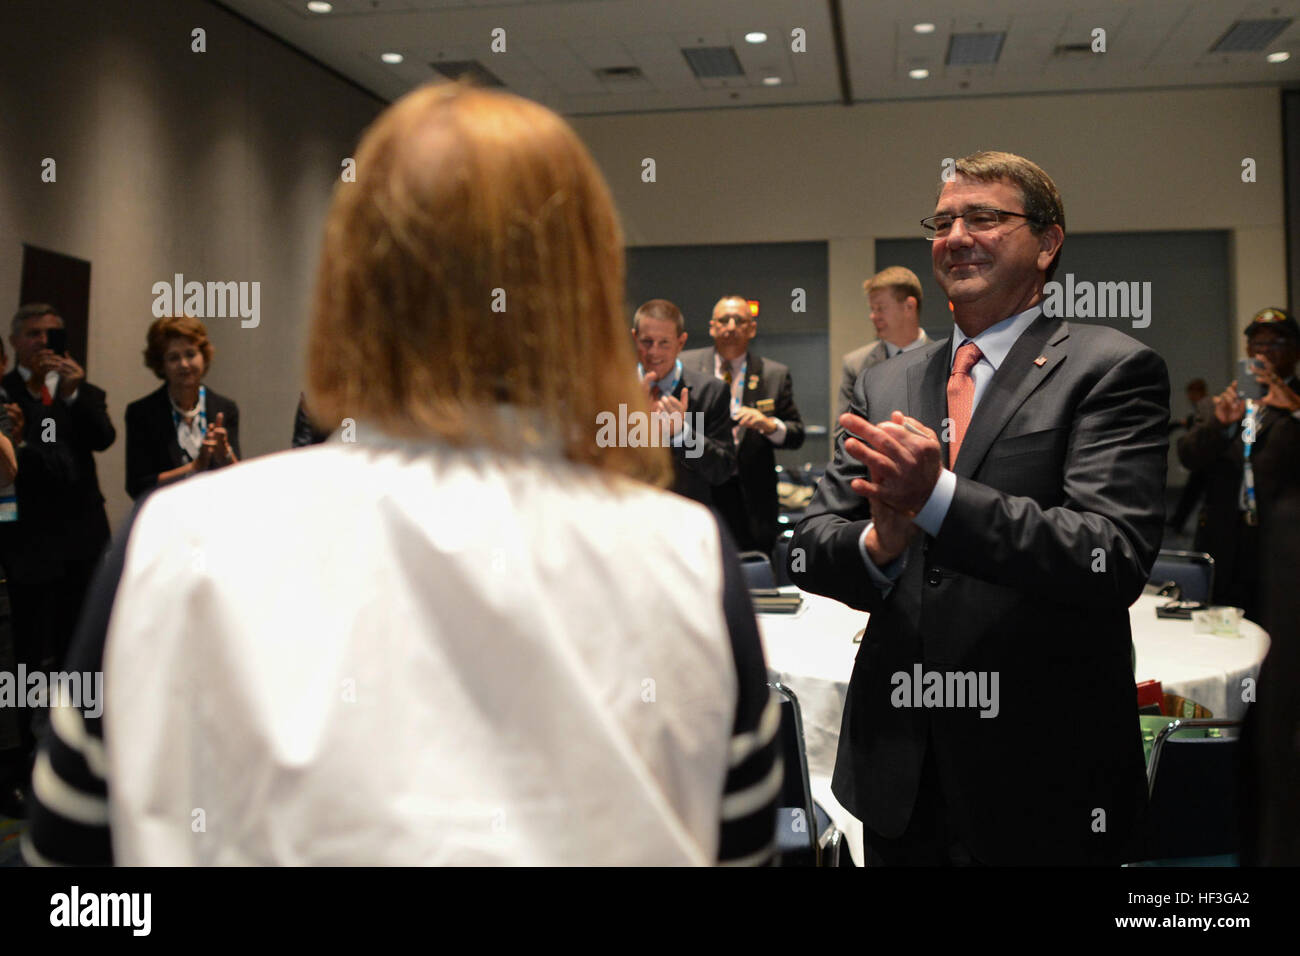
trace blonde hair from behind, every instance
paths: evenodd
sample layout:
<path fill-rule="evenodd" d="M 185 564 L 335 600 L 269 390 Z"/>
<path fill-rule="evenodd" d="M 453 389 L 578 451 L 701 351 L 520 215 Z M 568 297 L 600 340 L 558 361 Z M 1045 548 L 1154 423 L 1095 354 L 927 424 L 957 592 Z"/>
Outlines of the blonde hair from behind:
<path fill-rule="evenodd" d="M 665 486 L 672 478 L 670 457 L 663 447 L 598 447 L 597 415 L 650 409 L 637 380 L 635 359 L 623 315 L 624 263 L 621 229 L 604 179 L 575 133 L 557 114 L 522 97 L 455 84 L 420 87 L 394 103 L 365 131 L 356 153 L 356 181 L 337 183 L 325 230 L 307 352 L 307 402 L 316 423 L 332 430 L 345 418 L 364 419 L 391 434 L 515 452 L 554 440 L 568 460 Z M 501 415 L 502 404 L 525 415 Z"/>

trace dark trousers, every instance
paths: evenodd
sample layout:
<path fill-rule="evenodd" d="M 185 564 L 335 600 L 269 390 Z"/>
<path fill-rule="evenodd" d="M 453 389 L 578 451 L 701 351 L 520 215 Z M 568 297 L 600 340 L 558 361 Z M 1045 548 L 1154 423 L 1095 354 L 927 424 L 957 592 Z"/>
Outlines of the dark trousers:
<path fill-rule="evenodd" d="M 775 530 L 767 528 L 768 522 L 755 520 L 739 477 L 733 475 L 724 483 L 713 488 L 713 498 L 716 511 L 722 516 L 735 541 L 738 551 L 757 551 L 771 556 L 775 543 Z"/>
<path fill-rule="evenodd" d="M 1194 471 L 1189 474 L 1188 480 L 1181 493 L 1173 515 L 1169 521 L 1169 526 L 1176 530 L 1181 530 L 1201 499 L 1205 491 L 1206 483 L 1206 475 L 1204 471 Z"/>
<path fill-rule="evenodd" d="M 912 815 L 903 834 L 894 838 L 884 837 L 863 824 L 865 866 L 936 866 L 940 867 L 981 865 L 968 848 L 944 798 L 931 743 L 927 749 Z"/>
<path fill-rule="evenodd" d="M 23 707 L 0 706 L 0 791 L 24 785 L 30 773 L 34 739 L 31 729 L 31 712 Z M 17 658 L 7 582 L 0 580 L 0 673 L 14 674 L 13 679 L 17 681 Z M 17 687 L 17 694 L 25 694 L 24 688 Z"/>
<path fill-rule="evenodd" d="M 63 668 L 76 628 L 91 578 L 99 558 L 65 561 L 62 576 L 46 581 L 9 580 L 8 587 L 14 668 L 23 664 L 28 673 L 57 671 Z M 48 724 L 48 709 L 18 708 L 21 759 L 8 752 L 0 755 L 0 777 L 4 774 L 8 765 L 18 758 L 27 763 L 34 752 L 35 744 Z M 25 695 L 25 688 L 19 688 L 19 693 Z"/>

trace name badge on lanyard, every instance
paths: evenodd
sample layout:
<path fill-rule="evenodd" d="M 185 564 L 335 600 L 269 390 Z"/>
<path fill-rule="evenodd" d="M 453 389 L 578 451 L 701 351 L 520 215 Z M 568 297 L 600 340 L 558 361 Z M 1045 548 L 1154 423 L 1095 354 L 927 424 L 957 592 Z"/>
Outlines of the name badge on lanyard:
<path fill-rule="evenodd" d="M 18 518 L 18 503 L 13 485 L 0 489 L 0 522 L 16 522 Z"/>

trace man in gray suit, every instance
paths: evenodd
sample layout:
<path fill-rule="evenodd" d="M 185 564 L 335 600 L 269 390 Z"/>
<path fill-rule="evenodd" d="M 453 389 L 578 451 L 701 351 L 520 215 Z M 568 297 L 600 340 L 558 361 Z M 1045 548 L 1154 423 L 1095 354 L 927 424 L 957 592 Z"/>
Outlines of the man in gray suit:
<path fill-rule="evenodd" d="M 843 372 L 839 395 L 837 418 L 848 411 L 857 379 L 864 370 L 900 354 L 928 344 L 930 340 L 919 324 L 922 299 L 922 286 L 916 274 L 904 267 L 890 266 L 864 282 L 863 287 L 870 304 L 870 318 L 878 337 L 877 341 L 849 352 L 843 358 Z M 843 430 L 837 426 L 836 439 Z"/>

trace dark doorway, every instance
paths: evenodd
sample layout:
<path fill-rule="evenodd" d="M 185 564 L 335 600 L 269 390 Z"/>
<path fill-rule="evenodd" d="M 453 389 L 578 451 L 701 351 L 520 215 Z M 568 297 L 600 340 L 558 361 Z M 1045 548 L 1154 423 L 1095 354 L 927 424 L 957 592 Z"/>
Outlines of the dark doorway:
<path fill-rule="evenodd" d="M 87 351 L 89 297 L 91 262 L 25 244 L 24 243 L 19 306 L 35 302 L 49 303 L 59 310 L 68 333 L 68 353 L 84 368 L 88 368 Z"/>

